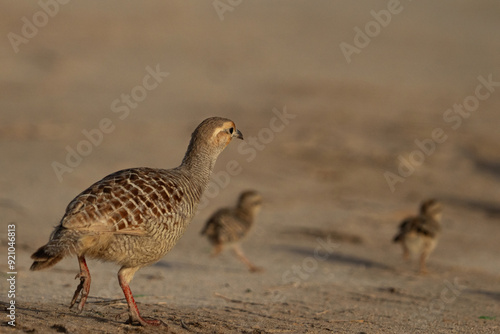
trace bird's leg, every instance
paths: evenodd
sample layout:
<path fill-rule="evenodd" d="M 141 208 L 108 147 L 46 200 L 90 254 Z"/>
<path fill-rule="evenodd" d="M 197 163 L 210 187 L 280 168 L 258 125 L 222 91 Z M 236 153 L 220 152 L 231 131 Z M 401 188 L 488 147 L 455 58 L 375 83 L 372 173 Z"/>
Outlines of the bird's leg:
<path fill-rule="evenodd" d="M 222 244 L 217 243 L 214 247 L 211 256 L 213 258 L 217 256 L 222 252 L 223 248 Z"/>
<path fill-rule="evenodd" d="M 259 272 L 263 271 L 263 269 L 254 265 L 244 254 L 241 248 L 241 247 L 237 244 L 232 247 L 235 254 L 238 258 L 241 261 L 247 266 L 250 272 Z"/>
<path fill-rule="evenodd" d="M 118 273 L 118 277 L 119 283 L 122 289 L 126 299 L 128 306 L 129 316 L 129 320 L 126 322 L 133 325 L 139 325 L 146 326 L 150 325 L 154 326 L 158 326 L 162 325 L 167 326 L 163 321 L 154 319 L 150 319 L 148 320 L 141 317 L 138 308 L 134 299 L 130 288 L 129 283 L 132 279 L 134 274 L 140 268 L 128 268 L 122 267 Z"/>
<path fill-rule="evenodd" d="M 427 274 L 428 272 L 426 266 L 426 262 L 428 258 L 434 249 L 436 245 L 436 239 L 434 238 L 426 238 L 420 260 L 420 273 L 423 274 Z"/>
<path fill-rule="evenodd" d="M 427 274 L 428 272 L 427 268 L 426 267 L 426 261 L 428 254 L 426 254 L 425 252 L 421 254 L 420 261 L 420 266 L 419 273 L 423 275 Z"/>
<path fill-rule="evenodd" d="M 79 256 L 78 258 L 80 269 L 80 273 L 74 278 L 80 278 L 80 283 L 77 287 L 75 291 L 74 295 L 70 304 L 71 309 L 76 302 L 78 297 L 81 291 L 81 298 L 78 307 L 80 313 L 83 309 L 85 304 L 89 293 L 90 288 L 91 278 L 89 270 L 85 260 L 84 256 Z"/>
<path fill-rule="evenodd" d="M 410 253 L 408 248 L 404 243 L 403 241 L 402 245 L 403 251 L 403 258 L 406 262 L 407 261 L 410 259 Z"/>
<path fill-rule="evenodd" d="M 432 252 L 436 245 L 436 240 L 427 238 L 424 240 L 424 244 L 422 252 L 420 258 L 420 274 L 427 274 L 428 272 L 426 266 L 426 262 L 429 256 Z"/>

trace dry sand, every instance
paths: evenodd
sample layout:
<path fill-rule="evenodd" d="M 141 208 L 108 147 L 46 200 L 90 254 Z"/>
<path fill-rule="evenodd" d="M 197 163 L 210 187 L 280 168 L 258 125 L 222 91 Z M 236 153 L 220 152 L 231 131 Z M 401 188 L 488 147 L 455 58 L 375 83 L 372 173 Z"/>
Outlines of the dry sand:
<path fill-rule="evenodd" d="M 14 299 L 8 297 L 7 224 L 16 223 L 16 328 L 7 325 L 4 314 L 0 332 L 63 333 L 153 333 L 159 330 L 125 325 L 126 316 L 114 317 L 127 309 L 117 281 L 115 264 L 89 262 L 93 279 L 88 304 L 81 315 L 67 308 L 76 285 L 77 260 L 69 257 L 48 271 L 29 272 L 30 254 L 46 241 L 70 200 L 90 184 L 118 169 L 139 166 L 170 168 L 179 164 L 193 128 L 203 119 L 216 114 L 233 119 L 248 140 L 231 144 L 217 162 L 215 176 L 221 186 L 210 188 L 211 195 L 177 246 L 160 262 L 137 273 L 131 285 L 143 316 L 164 319 L 170 333 L 500 333 L 500 135 L 499 129 L 500 86 L 477 88 L 483 80 L 500 81 L 500 26 L 498 1 L 446 1 L 309 1 L 234 1 L 221 20 L 212 2 L 172 1 L 166 2 L 74 1 L 51 8 L 53 16 L 45 16 L 39 3 L 1 1 L 0 134 L 0 197 L 2 273 L 0 302 L 5 305 Z M 218 207 L 233 204 L 240 191 L 251 188 L 261 191 L 266 202 L 255 228 L 243 245 L 249 258 L 267 271 L 251 275 L 229 252 L 210 260 L 210 245 L 198 235 L 206 218 Z M 442 238 L 429 261 L 430 275 L 416 275 L 417 262 L 403 263 L 400 248 L 390 242 L 401 218 L 416 211 L 421 199 L 437 197 L 445 204 Z M 383 173 L 398 174 L 399 156 L 416 162 L 391 190 Z M 79 161 L 73 156 L 71 170 L 56 176 L 54 162 L 66 165 L 67 150 L 79 150 L 87 155 Z M 23 34 L 23 25 L 38 19 L 39 29 L 24 28 L 26 39 L 14 48 L 8 39 Z M 342 42 L 360 46 L 348 62 L 340 48 Z M 100 127 L 102 135 L 89 147 L 84 133 Z M 375 22 L 372 10 L 382 19 L 389 8 L 393 13 L 383 26 Z M 356 27 L 372 29 L 370 40 L 356 35 Z M 239 171 L 227 179 L 227 165 L 237 160 Z M 144 77 L 154 70 L 170 74 L 157 77 L 158 84 Z M 427 144 L 427 153 L 418 153 L 417 140 Z M 465 102 L 462 115 L 449 109 Z M 291 116 L 283 121 L 275 118 L 286 111 Z M 127 106 L 124 93 L 136 96 Z M 428 144 L 433 135 L 439 143 Z"/>

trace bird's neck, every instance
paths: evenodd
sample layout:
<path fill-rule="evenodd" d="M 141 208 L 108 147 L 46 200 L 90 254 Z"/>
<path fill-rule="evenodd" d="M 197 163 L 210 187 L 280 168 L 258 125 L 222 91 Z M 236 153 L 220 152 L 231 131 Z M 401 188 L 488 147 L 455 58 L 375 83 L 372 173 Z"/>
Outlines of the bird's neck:
<path fill-rule="evenodd" d="M 206 145 L 197 145 L 192 142 L 190 142 L 188 149 L 179 168 L 187 172 L 195 183 L 201 186 L 203 192 L 210 181 L 211 174 L 214 168 L 218 153 L 213 151 Z"/>
<path fill-rule="evenodd" d="M 257 213 L 257 210 L 243 206 L 239 205 L 241 206 L 238 206 L 237 210 L 242 217 L 243 217 L 251 223 L 254 220 Z"/>
<path fill-rule="evenodd" d="M 442 218 L 442 214 L 440 213 L 435 213 L 429 216 L 432 217 L 436 222 L 440 223 Z"/>

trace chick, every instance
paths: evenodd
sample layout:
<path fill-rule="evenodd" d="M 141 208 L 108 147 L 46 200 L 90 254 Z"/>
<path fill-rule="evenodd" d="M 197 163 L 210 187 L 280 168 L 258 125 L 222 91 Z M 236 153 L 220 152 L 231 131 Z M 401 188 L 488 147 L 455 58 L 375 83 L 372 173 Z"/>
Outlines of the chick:
<path fill-rule="evenodd" d="M 238 258 L 246 265 L 251 272 L 261 271 L 262 269 L 254 265 L 244 254 L 240 245 L 241 240 L 246 236 L 254 223 L 255 219 L 261 208 L 262 204 L 262 197 L 258 192 L 252 190 L 241 193 L 236 207 L 232 208 L 223 208 L 218 210 L 209 218 L 201 232 L 202 235 L 205 235 L 214 247 L 213 256 L 218 256 L 225 246 L 230 247 Z"/>
<path fill-rule="evenodd" d="M 420 273 L 424 274 L 427 273 L 426 262 L 429 256 L 437 245 L 437 239 L 441 230 L 441 223 L 442 207 L 440 202 L 433 199 L 425 200 L 421 205 L 419 215 L 408 217 L 400 223 L 399 230 L 393 241 L 397 243 L 401 243 L 403 250 L 403 257 L 406 261 L 410 258 L 410 254 L 416 254 L 420 255 Z"/>

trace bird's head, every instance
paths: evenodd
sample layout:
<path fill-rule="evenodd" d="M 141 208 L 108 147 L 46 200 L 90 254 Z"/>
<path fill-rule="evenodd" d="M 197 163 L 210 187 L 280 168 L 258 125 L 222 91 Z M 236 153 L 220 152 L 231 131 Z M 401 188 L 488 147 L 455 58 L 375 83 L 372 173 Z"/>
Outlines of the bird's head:
<path fill-rule="evenodd" d="M 233 138 L 237 138 L 243 140 L 243 135 L 236 127 L 236 126 L 232 120 L 220 118 L 215 118 L 217 119 L 212 119 L 213 123 L 211 141 L 213 146 L 224 149 L 231 141 Z"/>
<path fill-rule="evenodd" d="M 233 138 L 243 139 L 243 135 L 236 127 L 235 123 L 227 118 L 215 117 L 211 117 L 206 119 L 197 127 L 193 133 L 192 137 L 196 140 L 200 139 L 208 144 L 214 148 L 218 148 L 222 150 L 230 143 Z"/>
<path fill-rule="evenodd" d="M 238 208 L 251 212 L 256 215 L 260 210 L 262 205 L 262 196 L 256 191 L 252 190 L 248 190 L 241 193 L 241 194 L 238 201 Z"/>
<path fill-rule="evenodd" d="M 201 122 L 192 134 L 191 140 L 185 158 L 185 162 L 204 155 L 208 155 L 211 159 L 215 159 L 225 148 L 230 143 L 233 138 L 243 139 L 243 135 L 236 127 L 235 123 L 229 119 L 220 117 L 210 117 Z"/>
<path fill-rule="evenodd" d="M 441 216 L 442 210 L 442 206 L 440 202 L 434 199 L 430 199 L 425 201 L 421 203 L 420 213 L 428 216 L 433 217 L 438 220 Z"/>

